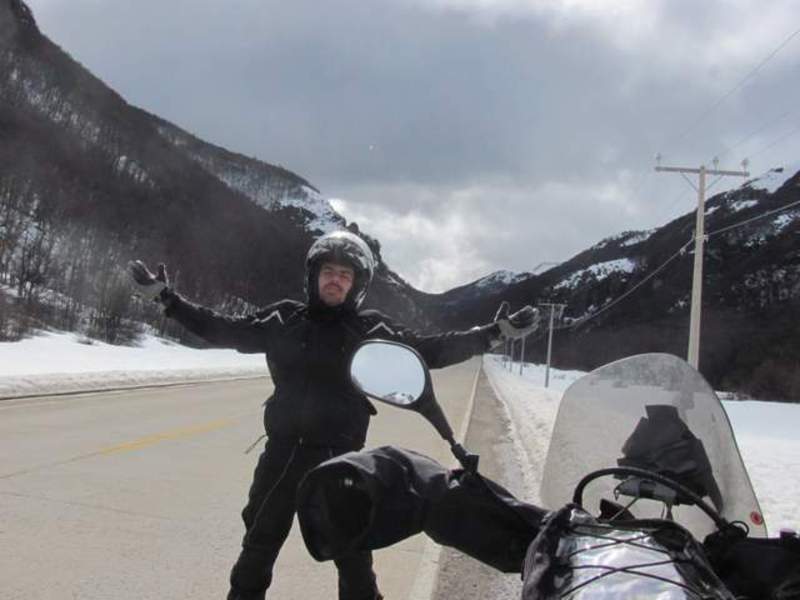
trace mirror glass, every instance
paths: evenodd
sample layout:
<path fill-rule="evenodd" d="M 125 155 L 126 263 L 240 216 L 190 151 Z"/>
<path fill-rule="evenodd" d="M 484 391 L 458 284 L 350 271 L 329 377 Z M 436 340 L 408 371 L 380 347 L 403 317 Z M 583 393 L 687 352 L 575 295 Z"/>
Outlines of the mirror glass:
<path fill-rule="evenodd" d="M 366 343 L 357 350 L 351 364 L 351 377 L 355 385 L 369 396 L 396 406 L 407 406 L 415 402 L 422 394 L 425 388 L 425 369 L 418 356 L 406 346 L 376 341 Z"/>

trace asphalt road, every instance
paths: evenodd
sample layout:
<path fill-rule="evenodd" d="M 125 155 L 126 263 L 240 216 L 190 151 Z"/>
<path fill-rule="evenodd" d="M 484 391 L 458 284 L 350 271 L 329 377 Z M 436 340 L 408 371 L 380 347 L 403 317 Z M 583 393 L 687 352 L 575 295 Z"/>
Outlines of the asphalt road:
<path fill-rule="evenodd" d="M 267 378 L 240 381 L 0 402 L 0 600 L 104 600 L 223 599 L 227 591 L 227 574 L 237 554 L 243 529 L 239 516 L 262 442 L 249 454 L 243 453 L 262 432 L 261 404 L 273 387 Z M 334 565 L 316 562 L 308 556 L 296 525 L 278 561 L 270 598 L 306 600 L 337 597 Z M 447 447 L 420 416 L 382 405 L 372 423 L 367 447 L 390 444 L 413 448 L 448 464 L 452 461 Z M 375 554 L 380 587 L 388 600 L 408 600 L 418 576 L 426 539 L 419 535 Z M 436 393 L 456 432 L 463 428 L 479 360 L 475 360 L 434 373 Z"/>

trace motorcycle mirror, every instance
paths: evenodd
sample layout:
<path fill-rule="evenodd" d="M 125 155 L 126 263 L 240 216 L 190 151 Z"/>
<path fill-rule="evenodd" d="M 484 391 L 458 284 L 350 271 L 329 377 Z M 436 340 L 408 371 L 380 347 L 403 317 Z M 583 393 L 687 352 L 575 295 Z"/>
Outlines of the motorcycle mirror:
<path fill-rule="evenodd" d="M 350 365 L 350 376 L 357 388 L 371 398 L 401 408 L 414 409 L 422 397 L 428 386 L 429 375 L 420 356 L 411 348 L 396 343 L 377 340 L 368 340 L 357 349 L 352 358 Z"/>
<path fill-rule="evenodd" d="M 358 346 L 351 359 L 349 367 L 350 378 L 357 389 L 370 398 L 399 408 L 416 411 L 427 419 L 449 444 L 453 453 L 466 470 L 473 472 L 477 471 L 478 456 L 467 452 L 461 445 L 455 441 L 453 432 L 434 394 L 429 371 L 422 358 L 414 349 L 396 342 L 372 339 L 364 341 Z"/>

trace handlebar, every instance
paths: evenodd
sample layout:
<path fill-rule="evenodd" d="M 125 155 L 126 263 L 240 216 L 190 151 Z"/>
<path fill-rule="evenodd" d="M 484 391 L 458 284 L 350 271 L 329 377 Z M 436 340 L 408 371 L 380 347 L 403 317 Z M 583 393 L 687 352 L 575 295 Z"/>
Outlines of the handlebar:
<path fill-rule="evenodd" d="M 620 475 L 640 478 L 644 480 L 659 483 L 675 491 L 680 495 L 688 499 L 711 518 L 719 529 L 726 529 L 730 525 L 721 515 L 694 492 L 683 485 L 665 476 L 643 469 L 632 467 L 612 467 L 591 472 L 581 479 L 574 490 L 573 502 L 582 507 L 583 492 L 588 484 L 596 479 L 609 475 Z"/>

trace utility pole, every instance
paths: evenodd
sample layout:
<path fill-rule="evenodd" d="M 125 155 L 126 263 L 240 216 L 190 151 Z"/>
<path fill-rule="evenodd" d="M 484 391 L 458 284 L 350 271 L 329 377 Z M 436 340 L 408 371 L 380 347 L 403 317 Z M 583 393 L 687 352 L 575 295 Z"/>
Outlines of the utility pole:
<path fill-rule="evenodd" d="M 514 362 L 514 355 L 516 343 L 516 339 L 511 339 L 511 356 L 512 360 L 510 366 L 510 371 L 513 372 Z M 520 362 L 522 359 L 520 355 L 520 357 Z"/>
<path fill-rule="evenodd" d="M 719 160 L 714 158 L 714 169 L 707 169 L 704 164 L 698 168 L 676 167 L 663 167 L 659 164 L 654 168 L 658 172 L 676 172 L 681 174 L 698 193 L 698 205 L 696 217 L 695 246 L 693 278 L 692 285 L 690 323 L 689 341 L 687 362 L 698 370 L 699 360 L 700 330 L 702 299 L 703 261 L 705 236 L 704 227 L 706 180 L 707 175 L 749 177 L 746 160 L 742 162 L 743 171 L 730 171 L 717 169 Z M 698 174 L 698 187 L 685 175 L 689 173 Z M 660 164 L 660 155 L 655 158 Z"/>
<path fill-rule="evenodd" d="M 545 381 L 545 388 L 549 387 L 549 374 L 551 362 L 552 350 L 552 341 L 555 318 L 560 319 L 566 304 L 552 303 L 539 303 L 539 306 L 550 308 L 548 340 Z M 556 312 L 558 312 L 558 316 L 556 317 Z"/>

